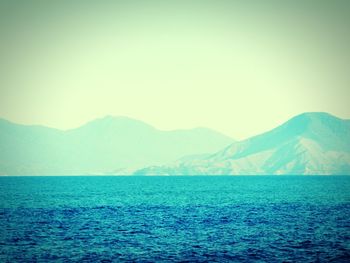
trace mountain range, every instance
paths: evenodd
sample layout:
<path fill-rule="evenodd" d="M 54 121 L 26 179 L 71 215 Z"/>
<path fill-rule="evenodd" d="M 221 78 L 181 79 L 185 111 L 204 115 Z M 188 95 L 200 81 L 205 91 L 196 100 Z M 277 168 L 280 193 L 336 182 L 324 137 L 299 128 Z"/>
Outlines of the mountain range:
<path fill-rule="evenodd" d="M 143 122 L 125 117 L 116 117 L 108 116 L 90 122 L 78 128 L 65 131 L 41 126 L 31 126 L 15 124 L 6 120 L 0 120 L 0 175 L 57 175 L 102 174 L 127 174 L 134 170 L 145 166 L 156 165 L 172 162 L 186 155 L 200 154 L 217 151 L 233 142 L 233 139 L 218 132 L 205 128 L 198 128 L 186 130 L 161 131 Z"/>
<path fill-rule="evenodd" d="M 305 175 L 330 175 L 335 174 L 350 175 L 350 120 L 341 119 L 327 113 L 313 112 L 298 115 L 272 130 L 242 141 L 235 141 L 231 138 L 220 133 L 206 128 L 200 128 L 184 130 L 161 131 L 143 122 L 125 117 L 115 117 L 109 116 L 92 121 L 78 128 L 65 131 L 41 126 L 32 126 L 16 124 L 5 120 L 0 120 L 0 175 L 70 175 L 103 174 L 122 175 L 126 174 L 143 175 Z"/>
<path fill-rule="evenodd" d="M 344 120 L 323 112 L 315 112 L 311 113 L 306 113 L 296 116 L 280 126 L 272 130 L 257 136 L 241 141 L 233 143 L 218 152 L 211 154 L 196 156 L 190 156 L 179 160 L 169 165 L 157 166 L 149 167 L 135 171 L 134 175 L 350 175 L 350 120 Z"/>

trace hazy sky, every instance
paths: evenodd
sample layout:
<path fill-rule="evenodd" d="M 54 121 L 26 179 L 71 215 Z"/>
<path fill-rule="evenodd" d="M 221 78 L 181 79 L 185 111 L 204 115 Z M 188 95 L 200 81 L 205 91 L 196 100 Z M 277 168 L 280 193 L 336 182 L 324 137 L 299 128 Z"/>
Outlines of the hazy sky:
<path fill-rule="evenodd" d="M 350 1 L 331 0 L 327 1 L 264 1 L 260 0 L 230 1 L 213 0 L 141 1 L 64 1 L 0 0 L 0 117 L 24 124 L 40 124 L 64 129 L 76 127 L 87 121 L 106 115 L 123 115 L 142 120 L 162 129 L 190 128 L 200 126 L 212 128 L 238 139 L 246 138 L 274 127 L 296 114 L 307 111 L 325 111 L 343 118 L 350 118 Z"/>

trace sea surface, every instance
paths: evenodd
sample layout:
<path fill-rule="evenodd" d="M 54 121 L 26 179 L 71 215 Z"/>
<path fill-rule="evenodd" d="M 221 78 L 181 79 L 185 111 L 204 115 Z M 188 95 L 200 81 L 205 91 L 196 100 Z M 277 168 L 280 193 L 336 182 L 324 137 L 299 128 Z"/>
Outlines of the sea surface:
<path fill-rule="evenodd" d="M 350 177 L 334 176 L 297 176 L 187 177 L 109 177 L 101 176 L 47 177 L 26 177 L 0 177 L 0 262 L 169 262 L 205 262 L 209 261 L 220 262 L 350 262 Z"/>

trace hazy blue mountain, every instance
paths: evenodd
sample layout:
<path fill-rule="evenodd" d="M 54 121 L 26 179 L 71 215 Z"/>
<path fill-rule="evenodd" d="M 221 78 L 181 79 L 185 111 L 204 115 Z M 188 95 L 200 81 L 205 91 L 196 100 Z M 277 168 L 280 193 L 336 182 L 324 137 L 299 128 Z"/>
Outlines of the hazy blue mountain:
<path fill-rule="evenodd" d="M 317 113 L 305 113 L 297 116 L 291 119 L 282 125 L 270 131 L 243 141 L 235 142 L 221 151 L 211 155 L 203 155 L 196 158 L 182 159 L 168 166 L 155 166 L 139 170 L 134 174 L 142 174 L 151 175 L 155 174 L 164 175 L 234 175 L 269 174 L 343 174 L 350 175 L 350 120 L 343 120 L 326 113 Z"/>
<path fill-rule="evenodd" d="M 162 164 L 173 161 L 185 155 L 200 154 L 216 151 L 223 147 L 232 143 L 233 139 L 212 130 L 204 128 L 199 128 L 188 130 L 160 131 L 143 122 L 123 117 L 112 117 L 108 116 L 88 123 L 78 128 L 65 131 L 39 126 L 28 126 L 15 124 L 4 120 L 0 120 L 0 174 L 16 175 L 73 174 L 99 174 L 110 173 L 114 174 L 125 173 L 133 169 L 145 166 Z"/>

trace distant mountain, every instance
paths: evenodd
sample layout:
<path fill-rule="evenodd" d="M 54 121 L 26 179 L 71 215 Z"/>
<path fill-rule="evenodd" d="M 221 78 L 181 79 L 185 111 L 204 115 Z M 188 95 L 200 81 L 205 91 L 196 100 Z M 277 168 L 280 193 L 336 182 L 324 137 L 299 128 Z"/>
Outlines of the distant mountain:
<path fill-rule="evenodd" d="M 317 113 L 305 113 L 297 116 L 291 119 L 282 125 L 270 131 L 243 141 L 235 142 L 221 151 L 211 155 L 204 155 L 197 157 L 180 160 L 168 166 L 158 166 L 150 167 L 138 170 L 135 174 L 152 175 L 272 175 L 322 175 L 327 174 L 350 175 L 350 120 L 343 120 L 326 113 Z"/>
<path fill-rule="evenodd" d="M 0 175 L 43 175 L 100 174 L 118 174 L 129 173 L 133 169 L 151 165 L 157 165 L 171 162 L 185 155 L 200 154 L 216 151 L 232 143 L 233 139 L 212 130 L 204 128 L 199 128 L 188 130 L 160 131 L 143 122 L 123 117 L 105 117 L 88 123 L 76 129 L 65 131 L 39 126 L 18 125 L 5 120 L 0 120 Z"/>

